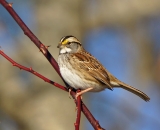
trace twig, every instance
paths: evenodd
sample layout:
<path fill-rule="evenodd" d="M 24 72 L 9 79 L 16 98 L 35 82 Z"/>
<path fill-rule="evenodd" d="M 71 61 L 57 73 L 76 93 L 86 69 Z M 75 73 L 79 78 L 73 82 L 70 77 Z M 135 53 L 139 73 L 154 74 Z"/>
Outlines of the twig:
<path fill-rule="evenodd" d="M 18 68 L 29 72 L 35 75 L 40 78 L 46 82 L 47 82 L 65 91 L 68 91 L 65 87 L 47 78 L 35 71 L 30 67 L 30 68 L 23 66 L 19 64 L 13 60 L 8 56 L 1 50 L 0 49 L 0 54 L 5 58 L 11 63 L 12 63 L 13 66 L 18 67 Z"/>
<path fill-rule="evenodd" d="M 21 28 L 24 32 L 24 34 L 28 36 L 39 49 L 47 59 L 59 75 L 62 79 L 63 79 L 60 73 L 58 65 L 56 61 L 49 52 L 46 46 L 42 44 L 39 40 L 31 31 L 25 24 L 17 14 L 12 7 L 12 3 L 9 3 L 4 0 L 0 0 L 0 2 L 4 8 L 8 11 L 13 18 Z M 95 130 L 99 130 L 102 129 L 98 122 L 95 119 L 88 109 L 82 101 L 81 100 L 82 107 L 82 111 L 86 117 L 92 125 L 93 126 Z M 75 92 L 73 91 L 71 91 L 71 94 L 74 99 L 75 97 Z M 29 72 L 32 71 L 34 72 L 31 68 Z M 60 86 L 64 89 L 66 87 Z M 66 85 L 67 87 L 68 85 L 66 84 L 65 82 Z M 64 80 L 62 81 L 66 82 Z M 66 92 L 66 89 L 65 90 Z"/>
<path fill-rule="evenodd" d="M 80 125 L 81 111 L 81 96 L 78 96 L 76 102 L 77 115 L 76 122 L 74 125 L 75 125 L 75 130 L 79 130 Z M 77 92 L 80 92 L 80 90 L 77 90 Z"/>

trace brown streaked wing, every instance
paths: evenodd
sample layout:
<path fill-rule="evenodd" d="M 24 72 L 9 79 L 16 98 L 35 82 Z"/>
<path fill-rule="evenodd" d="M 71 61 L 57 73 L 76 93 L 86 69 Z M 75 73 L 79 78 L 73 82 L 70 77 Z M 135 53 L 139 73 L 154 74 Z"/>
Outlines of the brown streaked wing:
<path fill-rule="evenodd" d="M 72 56 L 75 61 L 76 62 L 80 62 L 78 63 L 80 68 L 84 71 L 88 71 L 86 72 L 88 73 L 100 82 L 107 85 L 109 89 L 113 90 L 112 89 L 112 88 L 110 84 L 109 85 L 110 81 L 110 80 L 105 68 L 103 67 L 99 61 L 90 54 L 86 52 L 82 51 L 84 52 L 76 53 L 72 54 Z"/>

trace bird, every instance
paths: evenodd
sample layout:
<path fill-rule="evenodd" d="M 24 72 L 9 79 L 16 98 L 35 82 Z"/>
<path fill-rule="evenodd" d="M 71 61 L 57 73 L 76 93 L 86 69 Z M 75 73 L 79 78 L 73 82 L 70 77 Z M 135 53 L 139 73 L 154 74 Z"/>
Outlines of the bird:
<path fill-rule="evenodd" d="M 113 88 L 122 88 L 138 96 L 144 100 L 145 101 L 149 101 L 150 99 L 145 93 L 121 81 L 111 74 L 97 59 L 84 49 L 81 43 L 75 36 L 69 35 L 61 38 L 60 42 L 58 44 L 57 48 L 59 48 L 58 63 L 61 75 L 67 84 L 68 84 L 73 88 L 77 90 L 81 90 L 82 91 L 76 93 L 76 98 L 87 92 L 99 92 L 104 90 L 107 89 L 113 90 Z"/>

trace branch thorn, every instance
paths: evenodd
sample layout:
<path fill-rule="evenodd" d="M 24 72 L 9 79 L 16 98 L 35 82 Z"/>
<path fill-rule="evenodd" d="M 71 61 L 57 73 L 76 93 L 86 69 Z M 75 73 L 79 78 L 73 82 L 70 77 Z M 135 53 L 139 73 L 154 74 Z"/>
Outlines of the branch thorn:
<path fill-rule="evenodd" d="M 12 7 L 13 3 L 8 3 L 8 6 Z"/>
<path fill-rule="evenodd" d="M 30 67 L 29 70 L 32 71 L 33 71 L 32 67 Z"/>
<path fill-rule="evenodd" d="M 48 50 L 48 48 L 52 45 L 49 45 L 44 47 Z"/>
<path fill-rule="evenodd" d="M 44 50 L 48 48 L 42 44 L 40 46 L 40 51 L 44 54 L 46 54 L 46 50 Z"/>

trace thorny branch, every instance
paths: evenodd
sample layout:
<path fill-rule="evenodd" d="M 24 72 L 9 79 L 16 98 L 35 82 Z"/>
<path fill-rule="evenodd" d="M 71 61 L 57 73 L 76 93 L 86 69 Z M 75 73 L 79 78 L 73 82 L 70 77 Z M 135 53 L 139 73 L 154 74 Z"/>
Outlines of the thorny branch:
<path fill-rule="evenodd" d="M 9 3 L 4 0 L 0 0 L 0 2 L 4 8 L 8 11 L 13 18 L 21 28 L 23 30 L 24 34 L 28 36 L 39 49 L 47 59 L 49 62 L 53 67 L 62 79 L 63 79 L 60 73 L 58 65 L 56 61 L 49 52 L 46 46 L 42 44 L 39 40 L 31 31 L 25 24 L 17 14 L 12 7 L 12 3 Z M 77 118 L 75 126 L 76 128 L 77 123 L 81 123 L 80 122 L 80 115 L 79 111 L 81 110 L 89 121 L 95 130 L 103 130 L 103 129 L 93 116 L 86 106 L 85 105 L 82 101 L 81 102 L 80 96 L 76 102 L 76 103 L 78 107 L 77 114 Z M 33 70 L 32 68 L 28 68 L 21 65 L 15 62 L 1 51 L 0 51 L 1 52 L 0 54 L 13 64 L 13 65 L 25 70 L 32 73 L 45 81 L 54 85 L 57 87 L 62 89 L 63 90 L 68 91 L 65 87 L 58 84 L 46 78 Z M 73 91 L 71 91 L 71 94 L 74 99 L 75 99 L 75 92 Z M 78 125 L 76 130 L 80 129 L 79 128 L 79 124 Z M 66 85 L 67 87 L 68 85 L 66 84 L 65 82 Z M 66 82 L 64 80 L 62 81 Z M 82 109 L 80 107 L 81 105 Z"/>

